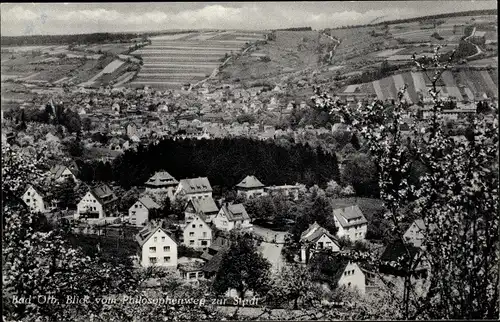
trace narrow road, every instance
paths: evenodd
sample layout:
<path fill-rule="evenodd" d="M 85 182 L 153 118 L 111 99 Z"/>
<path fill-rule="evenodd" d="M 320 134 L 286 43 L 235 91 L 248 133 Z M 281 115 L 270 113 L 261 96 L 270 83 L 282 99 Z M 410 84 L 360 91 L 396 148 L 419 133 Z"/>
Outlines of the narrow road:
<path fill-rule="evenodd" d="M 476 31 L 476 27 L 474 27 L 474 28 L 470 35 L 463 39 L 466 41 L 467 41 L 476 47 L 477 51 L 477 53 L 467 57 L 467 59 L 470 59 L 483 53 L 483 52 L 479 46 L 469 41 L 469 38 L 474 36 L 474 35 Z"/>

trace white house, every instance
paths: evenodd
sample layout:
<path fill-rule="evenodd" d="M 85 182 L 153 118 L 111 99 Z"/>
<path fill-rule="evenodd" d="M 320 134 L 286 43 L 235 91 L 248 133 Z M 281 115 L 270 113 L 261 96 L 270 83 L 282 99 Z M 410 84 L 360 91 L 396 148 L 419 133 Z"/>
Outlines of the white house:
<path fill-rule="evenodd" d="M 421 247 L 427 231 L 427 227 L 422 219 L 416 219 L 410 226 L 406 231 L 403 236 L 406 242 L 410 243 L 411 244 L 416 247 Z M 434 228 L 434 225 L 430 224 L 429 229 L 431 232 Z"/>
<path fill-rule="evenodd" d="M 131 224 L 138 226 L 142 226 L 146 224 L 149 220 L 149 216 L 151 211 L 159 210 L 161 207 L 153 200 L 148 196 L 143 196 L 129 208 L 129 220 Z"/>
<path fill-rule="evenodd" d="M 335 278 L 337 282 L 337 286 L 342 287 L 351 288 L 358 291 L 362 294 L 365 294 L 366 277 L 364 273 L 358 265 L 357 263 L 348 261 L 344 259 L 337 261 L 332 269 L 336 271 Z"/>
<path fill-rule="evenodd" d="M 180 181 L 174 195 L 177 198 L 185 198 L 189 200 L 192 199 L 202 199 L 212 197 L 212 188 L 209 181 L 207 177 L 201 177 L 197 178 L 185 179 L 180 180 Z"/>
<path fill-rule="evenodd" d="M 177 242 L 170 236 L 168 232 L 159 226 L 155 227 L 147 226 L 136 235 L 136 240 L 139 244 L 139 257 L 141 266 L 145 267 L 154 266 L 159 266 L 177 268 Z"/>
<path fill-rule="evenodd" d="M 315 251 L 329 249 L 333 252 L 337 252 L 340 251 L 340 246 L 336 238 L 332 235 L 324 228 L 320 226 L 317 222 L 315 222 L 307 228 L 301 235 L 300 242 L 301 247 L 300 258 L 301 262 L 305 263 L 309 261 L 310 258 Z"/>
<path fill-rule="evenodd" d="M 114 216 L 118 199 L 112 190 L 106 185 L 100 185 L 89 190 L 77 205 L 77 211 L 75 215 L 75 219 L 82 217 L 89 219 L 104 219 L 105 217 Z"/>
<path fill-rule="evenodd" d="M 244 204 L 227 204 L 222 206 L 217 215 L 213 218 L 212 223 L 219 229 L 229 231 L 235 228 L 247 228 L 252 226 L 251 222 L 250 224 L 251 219 L 243 205 Z"/>
<path fill-rule="evenodd" d="M 191 221 L 184 226 L 183 231 L 183 244 L 190 247 L 198 249 L 206 250 L 210 246 L 212 238 L 212 230 L 208 224 L 198 215 L 193 215 Z"/>
<path fill-rule="evenodd" d="M 193 219 L 194 215 L 199 215 L 204 221 L 208 223 L 212 222 L 213 218 L 218 214 L 219 210 L 215 202 L 212 197 L 201 199 L 190 199 L 186 205 L 185 212 L 185 222 L 188 223 Z"/>
<path fill-rule="evenodd" d="M 146 192 L 150 192 L 156 195 L 162 200 L 161 196 L 168 196 L 173 201 L 175 191 L 179 183 L 172 175 L 165 171 L 159 171 L 154 174 L 145 184 Z"/>
<path fill-rule="evenodd" d="M 28 185 L 28 186 L 22 197 L 23 200 L 30 209 L 31 212 L 36 213 L 43 213 L 49 210 L 49 207 L 47 202 L 44 198 L 43 194 L 38 190 L 33 187 L 32 185 Z"/>
<path fill-rule="evenodd" d="M 63 165 L 56 165 L 50 169 L 50 175 L 55 181 L 60 182 L 64 181 L 68 178 L 72 178 L 76 183 L 77 179 L 78 169 L 77 170 L 76 165 L 74 165 L 70 167 Z"/>
<path fill-rule="evenodd" d="M 247 175 L 241 182 L 236 185 L 236 188 L 238 196 L 244 196 L 245 198 L 249 198 L 258 197 L 264 194 L 264 184 L 261 183 L 256 177 L 252 175 Z"/>
<path fill-rule="evenodd" d="M 340 237 L 345 236 L 353 242 L 359 240 L 364 240 L 366 235 L 367 229 L 367 221 L 360 209 L 357 205 L 344 208 L 334 209 L 333 214 L 335 223 L 338 228 L 337 236 Z"/>

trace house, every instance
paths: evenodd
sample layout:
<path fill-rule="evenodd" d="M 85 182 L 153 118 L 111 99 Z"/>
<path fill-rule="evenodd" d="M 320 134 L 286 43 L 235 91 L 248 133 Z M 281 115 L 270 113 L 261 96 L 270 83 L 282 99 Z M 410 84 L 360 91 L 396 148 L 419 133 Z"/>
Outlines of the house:
<path fill-rule="evenodd" d="M 204 277 L 208 279 L 214 277 L 218 272 L 220 268 L 224 254 L 228 251 L 228 247 L 222 247 L 211 247 L 205 252 L 208 254 L 212 254 L 208 260 L 202 268 L 203 274 L 204 272 Z M 205 255 L 205 253 L 201 256 Z"/>
<path fill-rule="evenodd" d="M 334 252 L 340 251 L 340 246 L 336 238 L 331 234 L 324 228 L 320 226 L 317 222 L 314 222 L 301 235 L 300 242 L 301 247 L 300 258 L 301 262 L 306 263 L 308 262 L 314 251 L 320 250 L 329 249 Z"/>
<path fill-rule="evenodd" d="M 68 178 L 72 178 L 75 182 L 77 181 L 78 169 L 74 163 L 70 166 L 60 165 L 56 165 L 50 169 L 50 174 L 49 174 L 54 180 L 58 182 L 62 182 L 66 180 Z"/>
<path fill-rule="evenodd" d="M 22 199 L 29 208 L 32 213 L 43 213 L 48 211 L 50 207 L 47 201 L 47 197 L 38 189 L 31 185 L 28 185 L 26 191 L 22 194 Z"/>
<path fill-rule="evenodd" d="M 131 224 L 138 226 L 144 226 L 150 219 L 150 213 L 153 211 L 157 211 L 161 209 L 161 206 L 159 205 L 153 200 L 148 196 L 143 196 L 129 208 L 129 220 Z"/>
<path fill-rule="evenodd" d="M 205 222 L 210 223 L 219 211 L 219 209 L 216 204 L 212 197 L 200 199 L 190 199 L 186 205 L 185 212 L 185 222 L 188 223 L 191 221 L 194 215 L 199 215 Z"/>
<path fill-rule="evenodd" d="M 293 198 L 294 200 L 298 200 L 299 196 L 300 187 L 299 183 L 294 185 L 289 185 L 273 186 L 269 186 L 264 188 L 264 192 L 269 195 L 273 196 L 278 194 L 282 194 L 285 196 Z"/>
<path fill-rule="evenodd" d="M 362 294 L 365 294 L 366 288 L 366 279 L 365 274 L 358 265 L 357 263 L 349 261 L 344 258 L 340 258 L 334 262 L 333 266 L 328 268 L 333 272 L 333 282 L 337 284 L 338 287 L 343 287 L 350 288 L 357 291 Z"/>
<path fill-rule="evenodd" d="M 199 178 L 183 179 L 181 180 L 174 195 L 177 198 L 185 198 L 189 200 L 192 199 L 200 199 L 212 197 L 212 188 L 209 181 L 207 177 L 197 177 Z"/>
<path fill-rule="evenodd" d="M 146 192 L 150 192 L 156 195 L 161 195 L 168 196 L 172 201 L 174 197 L 175 188 L 176 189 L 179 183 L 172 175 L 165 171 L 159 171 L 154 174 L 145 184 Z"/>
<path fill-rule="evenodd" d="M 183 257 L 178 260 L 178 268 L 180 275 L 183 280 L 190 281 L 197 281 L 200 279 L 204 278 L 204 274 L 203 267 L 205 266 L 205 262 L 201 259 L 193 258 L 189 260 L 182 260 L 186 258 Z"/>
<path fill-rule="evenodd" d="M 119 104 L 118 103 L 114 103 L 112 106 L 112 110 L 115 114 L 119 114 L 121 110 L 121 108 Z"/>
<path fill-rule="evenodd" d="M 132 138 L 134 136 L 138 136 L 138 134 L 137 125 L 131 122 L 127 124 L 125 128 L 126 130 L 126 135 L 130 138 Z"/>
<path fill-rule="evenodd" d="M 221 207 L 218 213 L 212 221 L 213 224 L 219 229 L 228 231 L 237 228 L 247 228 L 252 226 L 251 222 L 250 224 L 251 219 L 243 205 L 244 204 L 226 204 Z"/>
<path fill-rule="evenodd" d="M 184 226 L 183 231 L 183 244 L 190 247 L 197 249 L 201 249 L 206 250 L 210 246 L 212 238 L 212 230 L 208 224 L 202 219 L 200 215 L 192 215 L 191 221 Z"/>
<path fill-rule="evenodd" d="M 424 240 L 425 227 L 424 223 L 422 219 L 416 219 L 410 226 L 406 231 L 403 236 L 405 240 L 409 242 L 411 244 L 419 248 L 422 244 L 423 238 Z"/>
<path fill-rule="evenodd" d="M 112 190 L 106 184 L 100 185 L 90 189 L 81 200 L 77 205 L 77 212 L 74 218 L 78 219 L 80 216 L 88 219 L 104 219 L 104 217 L 111 216 L 112 218 L 115 213 L 117 201 L 118 199 Z"/>
<path fill-rule="evenodd" d="M 403 242 L 399 240 L 388 244 L 380 257 L 379 271 L 384 274 L 387 274 L 395 276 L 405 276 L 409 273 L 405 266 L 407 266 L 410 260 L 411 264 L 414 268 L 412 272 L 411 272 L 414 277 L 423 277 L 427 276 L 428 268 L 429 268 L 428 263 L 424 260 L 423 250 L 410 244 L 403 243 Z"/>
<path fill-rule="evenodd" d="M 348 207 L 336 209 L 333 210 L 333 214 L 335 223 L 338 228 L 337 236 L 340 237 L 345 236 L 353 242 L 360 240 L 364 240 L 366 235 L 367 229 L 367 221 L 360 209 L 357 205 Z"/>
<path fill-rule="evenodd" d="M 247 175 L 241 182 L 236 185 L 236 188 L 238 196 L 244 196 L 245 198 L 249 198 L 258 197 L 264 194 L 264 184 L 261 183 L 256 177 L 252 175 Z"/>
<path fill-rule="evenodd" d="M 167 231 L 159 226 L 147 226 L 136 235 L 136 240 L 139 245 L 139 259 L 141 266 L 145 267 L 154 266 L 158 266 L 176 268 L 177 266 L 177 243 Z"/>

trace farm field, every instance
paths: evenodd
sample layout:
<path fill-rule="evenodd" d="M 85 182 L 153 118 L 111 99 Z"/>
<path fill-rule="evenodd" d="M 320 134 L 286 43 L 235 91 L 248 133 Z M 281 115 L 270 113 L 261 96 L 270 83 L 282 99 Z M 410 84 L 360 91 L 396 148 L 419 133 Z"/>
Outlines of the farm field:
<path fill-rule="evenodd" d="M 488 97 L 498 97 L 498 70 L 494 69 L 489 71 L 483 70 L 462 70 L 458 71 L 445 71 L 441 78 L 442 82 L 439 88 L 444 96 L 454 96 L 458 101 L 473 100 L 475 95 L 485 92 Z M 374 94 L 381 100 L 388 100 L 396 98 L 397 90 L 408 84 L 407 92 L 405 98 L 413 103 L 419 102 L 419 92 L 425 100 L 430 98 L 427 85 L 429 81 L 423 72 L 409 72 L 398 74 L 371 82 L 357 85 L 350 85 L 345 87 L 342 92 L 345 94 L 353 93 L 356 88 L 359 88 L 359 92 L 364 93 L 368 96 Z"/>
<path fill-rule="evenodd" d="M 135 51 L 130 54 L 142 58 L 143 65 L 138 73 L 128 85 L 136 87 L 146 85 L 158 88 L 179 88 L 185 84 L 195 84 L 211 75 L 214 70 L 223 62 L 224 58 L 233 53 L 242 51 L 246 43 L 264 39 L 264 34 L 245 33 L 228 31 L 224 32 L 208 32 L 161 36 L 151 38 L 151 44 Z"/>
<path fill-rule="evenodd" d="M 267 41 L 267 43 L 259 45 L 249 50 L 235 61 L 230 61 L 222 70 L 219 74 L 219 80 L 224 82 L 241 81 L 244 86 L 260 81 L 271 82 L 288 77 L 295 77 L 293 73 L 299 73 L 303 71 L 318 68 L 320 65 L 320 57 L 327 54 L 327 46 L 334 44 L 330 38 L 323 36 L 317 31 L 276 31 L 274 40 Z M 265 57 L 269 59 L 262 59 Z"/>

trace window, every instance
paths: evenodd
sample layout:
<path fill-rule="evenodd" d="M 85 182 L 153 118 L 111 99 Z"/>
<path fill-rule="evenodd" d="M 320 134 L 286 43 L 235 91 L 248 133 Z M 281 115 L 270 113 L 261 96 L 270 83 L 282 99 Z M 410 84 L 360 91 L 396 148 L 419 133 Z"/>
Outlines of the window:
<path fill-rule="evenodd" d="M 155 257 L 149 257 L 149 260 L 150 264 L 156 264 L 157 260 L 157 258 Z"/>
<path fill-rule="evenodd" d="M 135 204 L 135 208 L 138 208 L 138 206 L 139 205 Z"/>
<path fill-rule="evenodd" d="M 207 236 L 207 232 L 203 232 L 203 237 L 206 237 Z"/>
<path fill-rule="evenodd" d="M 194 245 L 194 240 L 190 240 L 189 243 L 190 245 Z"/>
<path fill-rule="evenodd" d="M 192 237 L 190 236 L 194 236 L 194 232 L 189 232 L 189 236 Z"/>
<path fill-rule="evenodd" d="M 29 203 L 30 201 L 29 197 L 27 200 L 26 198 L 26 202 Z"/>
<path fill-rule="evenodd" d="M 164 237 L 160 237 L 162 238 L 162 242 L 166 241 L 165 240 L 165 237 L 163 236 Z"/>
<path fill-rule="evenodd" d="M 154 237 L 154 242 L 157 242 L 157 237 Z"/>
<path fill-rule="evenodd" d="M 201 224 L 199 224 L 199 228 L 202 228 L 204 226 Z"/>
<path fill-rule="evenodd" d="M 191 272 L 189 273 L 188 274 L 188 279 L 196 279 L 196 274 L 197 276 L 196 272 Z"/>
<path fill-rule="evenodd" d="M 155 253 L 156 251 L 156 247 L 149 247 L 150 254 L 151 253 Z"/>
<path fill-rule="evenodd" d="M 196 228 L 196 225 L 194 224 L 192 224 L 192 228 Z"/>
<path fill-rule="evenodd" d="M 171 257 L 170 256 L 166 256 L 165 258 L 164 256 L 164 261 L 165 263 L 169 263 L 171 261 Z"/>
<path fill-rule="evenodd" d="M 208 241 L 204 240 L 202 240 L 201 243 L 202 246 L 207 246 L 208 245 Z"/>
<path fill-rule="evenodd" d="M 164 246 L 163 249 L 164 252 L 169 252 L 170 250 L 170 246 Z"/>

